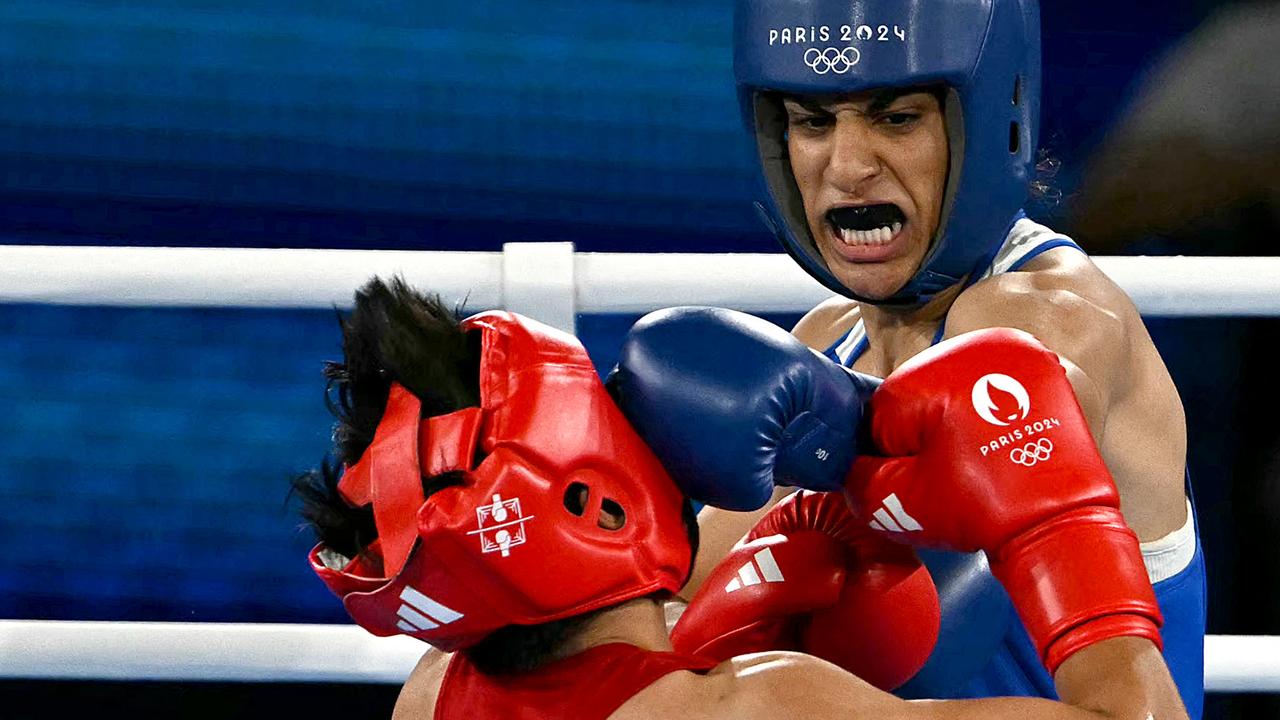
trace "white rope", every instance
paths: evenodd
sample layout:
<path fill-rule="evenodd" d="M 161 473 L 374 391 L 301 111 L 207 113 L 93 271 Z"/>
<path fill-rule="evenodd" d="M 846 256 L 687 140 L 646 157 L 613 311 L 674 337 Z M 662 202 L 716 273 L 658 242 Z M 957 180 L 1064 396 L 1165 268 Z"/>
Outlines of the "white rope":
<path fill-rule="evenodd" d="M 509 243 L 502 252 L 472 252 L 0 246 L 0 302 L 132 306 L 324 307 L 349 305 L 352 291 L 370 276 L 402 274 L 411 284 L 438 292 L 450 305 L 465 301 L 471 310 L 505 306 L 571 329 L 573 313 L 638 313 L 678 304 L 716 305 L 754 312 L 803 312 L 830 295 L 785 256 L 758 254 L 647 254 L 573 253 L 570 245 Z M 408 638 L 375 638 L 352 626 L 21 621 L 0 619 L 0 677 L 137 680 L 402 682 L 427 646 Z M 1096 263 L 1130 294 L 1143 314 L 1154 316 L 1280 316 L 1280 258 L 1186 257 L 1101 257 Z M 1280 636 L 1210 636 L 1205 639 L 1207 691 L 1280 692 Z"/>
<path fill-rule="evenodd" d="M 469 296 L 476 307 L 496 307 L 500 300 L 498 279 L 502 268 L 502 253 L 259 249 L 0 246 L 0 297 L 1 301 L 80 305 L 279 307 L 325 307 L 350 305 L 352 291 L 371 276 L 403 273 L 410 282 L 432 289 L 451 301 Z"/>
<path fill-rule="evenodd" d="M 249 624 L 46 621 L 0 620 L 0 677 L 34 679 L 208 681 L 401 683 L 429 646 L 408 636 L 377 638 L 355 625 Z"/>
<path fill-rule="evenodd" d="M 1206 690 L 1213 692 L 1258 692 L 1275 693 L 1280 692 L 1280 636 L 1255 636 L 1212 635 L 1206 636 L 1205 649 L 1206 675 Z"/>
<path fill-rule="evenodd" d="M 402 683 L 429 646 L 407 637 L 377 638 L 352 625 L 162 623 L 0 620 L 0 678 L 109 680 Z M 1280 636 L 1212 636 L 1205 637 L 1205 684 L 1207 692 L 1280 692 Z"/>
<path fill-rule="evenodd" d="M 379 251 L 265 249 L 0 246 L 0 301 L 87 305 L 294 307 L 348 306 L 353 290 L 371 275 L 403 274 L 411 284 L 438 292 L 449 304 L 467 299 L 470 309 L 502 307 L 556 320 L 567 313 L 639 313 L 672 305 L 695 304 L 731 307 L 750 312 L 804 312 L 831 295 L 783 254 L 649 254 L 575 253 L 570 268 L 561 244 L 508 243 L 501 252 Z M 1094 261 L 1129 293 L 1143 313 L 1152 316 L 1280 316 L 1280 258 L 1228 257 L 1099 257 Z"/>

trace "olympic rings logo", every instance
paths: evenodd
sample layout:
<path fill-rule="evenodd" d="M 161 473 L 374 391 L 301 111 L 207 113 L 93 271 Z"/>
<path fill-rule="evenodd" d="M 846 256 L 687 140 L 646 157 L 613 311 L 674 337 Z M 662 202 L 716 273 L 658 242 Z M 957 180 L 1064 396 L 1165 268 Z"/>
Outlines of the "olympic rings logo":
<path fill-rule="evenodd" d="M 1012 462 L 1028 467 L 1032 467 L 1039 462 L 1047 461 L 1050 457 L 1054 446 L 1048 438 L 1042 438 L 1034 443 L 1029 443 L 1020 448 L 1014 448 L 1010 453 L 1010 458 Z"/>
<path fill-rule="evenodd" d="M 810 48 L 806 50 L 803 57 L 806 65 L 818 75 L 824 75 L 828 73 L 843 74 L 848 72 L 860 61 L 860 53 L 856 47 L 851 46 L 842 49 L 833 47 L 828 47 L 824 49 Z"/>

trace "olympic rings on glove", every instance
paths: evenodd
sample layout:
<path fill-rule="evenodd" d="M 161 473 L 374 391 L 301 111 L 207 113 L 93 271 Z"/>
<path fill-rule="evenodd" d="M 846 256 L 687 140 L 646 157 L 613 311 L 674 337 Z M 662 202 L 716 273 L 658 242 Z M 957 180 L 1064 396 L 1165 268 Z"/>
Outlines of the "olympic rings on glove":
<path fill-rule="evenodd" d="M 1032 468 L 1038 462 L 1047 461 L 1050 457 L 1054 446 L 1048 438 L 1042 438 L 1034 443 L 1028 443 L 1020 448 L 1014 448 L 1010 453 L 1010 458 L 1012 462 Z"/>
<path fill-rule="evenodd" d="M 860 53 L 856 47 L 847 47 L 842 49 L 833 47 L 828 47 L 821 50 L 814 48 L 807 49 L 804 54 L 804 63 L 820 76 L 832 72 L 843 75 L 853 68 L 860 60 Z"/>

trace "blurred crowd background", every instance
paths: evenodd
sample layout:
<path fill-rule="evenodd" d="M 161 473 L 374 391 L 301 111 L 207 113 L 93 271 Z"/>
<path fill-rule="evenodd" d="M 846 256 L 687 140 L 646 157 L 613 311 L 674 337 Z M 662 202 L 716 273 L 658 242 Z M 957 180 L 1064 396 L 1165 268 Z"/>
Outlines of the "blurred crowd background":
<path fill-rule="evenodd" d="M 729 0 L 369 0 L 357 3 L 332 0 L 2 0 L 0 4 L 0 244 L 119 245 L 495 250 L 508 241 L 572 241 L 583 252 L 777 252 L 749 206 L 756 186 L 732 88 Z M 285 504 L 288 478 L 318 463 L 329 442 L 321 362 L 341 356 L 333 311 L 0 305 L 0 618 L 345 623 L 343 609 L 311 575 L 303 557 L 311 542 Z M 1099 254 L 1272 255 L 1280 223 L 1280 13 L 1273 4 L 1173 0 L 1160 4 L 1043 0 L 1045 192 L 1027 210 Z M 1188 416 L 1191 470 L 1209 571 L 1211 633 L 1280 634 L 1280 437 L 1275 420 L 1280 384 L 1269 349 L 1280 325 L 1273 319 L 1162 319 L 1147 322 L 1179 386 Z M 286 711 L 347 718 L 388 716 L 395 687 L 131 684 L 0 681 L 3 717 L 59 717 L 90 708 L 107 717 L 148 712 L 174 717 L 269 717 Z M 578 331 L 603 370 L 634 316 L 581 316 Z M 1209 718 L 1278 717 L 1273 699 L 1216 696 L 1207 704 Z"/>

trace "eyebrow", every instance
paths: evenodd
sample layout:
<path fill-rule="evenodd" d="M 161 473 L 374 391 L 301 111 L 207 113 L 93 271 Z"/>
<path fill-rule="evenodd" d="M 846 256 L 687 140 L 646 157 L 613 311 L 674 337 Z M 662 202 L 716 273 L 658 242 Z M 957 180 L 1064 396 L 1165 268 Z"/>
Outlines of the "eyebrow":
<path fill-rule="evenodd" d="M 884 111 L 894 102 L 904 96 L 921 93 L 930 95 L 931 89 L 926 86 L 901 87 L 883 88 L 873 93 L 866 112 L 872 114 Z M 827 112 L 827 106 L 849 95 L 834 95 L 805 96 L 797 95 L 783 95 L 783 101 L 789 101 L 798 105 L 803 109 L 810 112 Z"/>
<path fill-rule="evenodd" d="M 873 96 L 872 101 L 868 107 L 868 112 L 872 114 L 881 112 L 898 99 L 906 95 L 923 92 L 920 88 L 914 87 L 906 88 L 890 88 L 878 91 Z"/>

